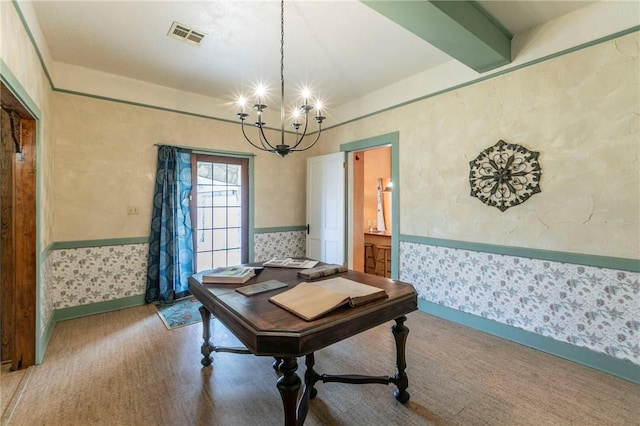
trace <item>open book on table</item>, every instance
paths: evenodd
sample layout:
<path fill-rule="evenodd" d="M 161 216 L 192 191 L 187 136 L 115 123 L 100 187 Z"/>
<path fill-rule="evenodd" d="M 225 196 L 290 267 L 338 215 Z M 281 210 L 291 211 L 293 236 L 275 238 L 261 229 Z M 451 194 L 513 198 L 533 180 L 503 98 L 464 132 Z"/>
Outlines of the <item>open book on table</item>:
<path fill-rule="evenodd" d="M 270 260 L 263 263 L 263 266 L 268 267 L 298 268 L 306 269 L 311 268 L 318 264 L 318 261 L 302 259 L 284 258 L 274 258 Z"/>
<path fill-rule="evenodd" d="M 346 304 L 355 307 L 379 299 L 387 298 L 386 290 L 340 277 L 330 279 L 311 283 L 307 282 L 300 283 L 293 288 L 273 296 L 269 300 L 273 303 L 308 321 L 316 319 L 337 308 Z"/>

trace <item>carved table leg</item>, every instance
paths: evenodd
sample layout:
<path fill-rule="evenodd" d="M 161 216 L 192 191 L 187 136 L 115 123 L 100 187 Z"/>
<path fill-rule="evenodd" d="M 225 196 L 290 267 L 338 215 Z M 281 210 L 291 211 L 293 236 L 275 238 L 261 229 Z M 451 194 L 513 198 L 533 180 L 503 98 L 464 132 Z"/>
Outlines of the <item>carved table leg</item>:
<path fill-rule="evenodd" d="M 201 347 L 201 352 L 203 356 L 201 363 L 203 366 L 207 366 L 211 365 L 213 359 L 210 355 L 213 349 L 213 348 L 210 342 L 210 324 L 211 314 L 204 306 L 200 306 L 199 311 L 201 315 L 202 319 L 203 333 L 203 343 Z"/>
<path fill-rule="evenodd" d="M 277 380 L 277 388 L 281 395 L 283 403 L 285 422 L 285 426 L 293 426 L 297 425 L 296 405 L 298 394 L 301 384 L 301 380 L 296 373 L 298 365 L 295 357 L 285 357 L 279 367 L 279 368 L 283 375 Z"/>
<path fill-rule="evenodd" d="M 315 398 L 317 394 L 317 390 L 314 384 L 323 377 L 319 375 L 314 371 L 313 367 L 315 363 L 314 352 L 306 355 L 305 363 L 306 369 L 304 376 L 304 386 L 302 395 L 298 404 L 297 413 L 297 420 L 300 425 L 304 424 L 308 412 L 309 404 L 309 400 Z"/>
<path fill-rule="evenodd" d="M 408 378 L 405 371 L 406 367 L 406 360 L 405 353 L 406 341 L 409 330 L 404 324 L 406 320 L 406 315 L 395 319 L 396 324 L 391 328 L 396 342 L 396 355 L 398 371 L 390 380 L 397 385 L 397 389 L 394 393 L 395 398 L 403 404 L 409 401 L 410 395 L 406 390 L 408 386 Z"/>
<path fill-rule="evenodd" d="M 311 354 L 306 355 L 305 361 L 306 369 L 304 377 L 305 386 L 304 391 L 309 393 L 309 399 L 313 399 L 317 394 L 317 390 L 314 385 L 317 381 L 321 379 L 321 376 L 318 375 L 313 368 L 315 363 L 314 353 L 309 353 Z"/>
<path fill-rule="evenodd" d="M 277 372 L 281 371 L 280 370 L 280 366 L 281 364 L 283 359 L 279 357 L 274 357 L 274 361 L 272 364 L 273 369 Z"/>

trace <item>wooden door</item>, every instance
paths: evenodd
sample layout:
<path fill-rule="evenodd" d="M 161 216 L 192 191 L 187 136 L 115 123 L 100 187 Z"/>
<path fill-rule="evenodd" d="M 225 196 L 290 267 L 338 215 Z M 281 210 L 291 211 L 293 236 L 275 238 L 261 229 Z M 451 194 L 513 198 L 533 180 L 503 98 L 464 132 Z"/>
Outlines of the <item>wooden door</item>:
<path fill-rule="evenodd" d="M 0 144 L 0 281 L 1 334 L 2 342 L 0 347 L 2 361 L 10 361 L 12 370 L 25 368 L 35 363 L 36 321 L 36 155 L 35 121 L 28 112 L 2 83 L 0 92 L 2 103 L 2 128 Z"/>
<path fill-rule="evenodd" d="M 1 132 L 0 173 L 0 222 L 1 226 L 0 251 L 0 290 L 2 330 L 2 362 L 11 361 L 14 352 L 15 304 L 14 296 L 15 290 L 14 248 L 13 204 L 14 170 L 13 166 L 14 146 L 11 134 L 11 123 L 9 113 L 1 109 L 1 121 L 0 128 Z"/>

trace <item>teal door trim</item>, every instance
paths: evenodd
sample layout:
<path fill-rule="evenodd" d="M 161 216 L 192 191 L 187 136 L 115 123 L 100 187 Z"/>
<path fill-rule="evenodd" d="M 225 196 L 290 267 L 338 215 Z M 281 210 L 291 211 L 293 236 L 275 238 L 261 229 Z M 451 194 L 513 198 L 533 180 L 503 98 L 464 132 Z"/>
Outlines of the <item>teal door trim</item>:
<path fill-rule="evenodd" d="M 391 145 L 391 177 L 393 184 L 393 188 L 391 193 L 392 207 L 392 230 L 391 241 L 392 253 L 391 278 L 397 280 L 399 275 L 399 193 L 400 189 L 399 180 L 399 132 L 393 132 L 340 145 L 340 150 L 346 153 L 365 150 L 388 145 Z"/>

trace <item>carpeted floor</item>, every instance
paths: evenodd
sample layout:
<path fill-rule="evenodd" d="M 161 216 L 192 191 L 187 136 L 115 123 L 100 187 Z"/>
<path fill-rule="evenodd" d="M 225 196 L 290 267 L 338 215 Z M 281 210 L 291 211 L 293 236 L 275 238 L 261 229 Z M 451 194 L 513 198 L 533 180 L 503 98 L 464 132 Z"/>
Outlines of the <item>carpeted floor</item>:
<path fill-rule="evenodd" d="M 189 325 L 201 322 L 201 316 L 198 309 L 201 305 L 193 296 L 190 296 L 176 301 L 170 305 L 165 305 L 154 303 L 153 305 L 160 317 L 168 329 L 172 329 Z"/>

